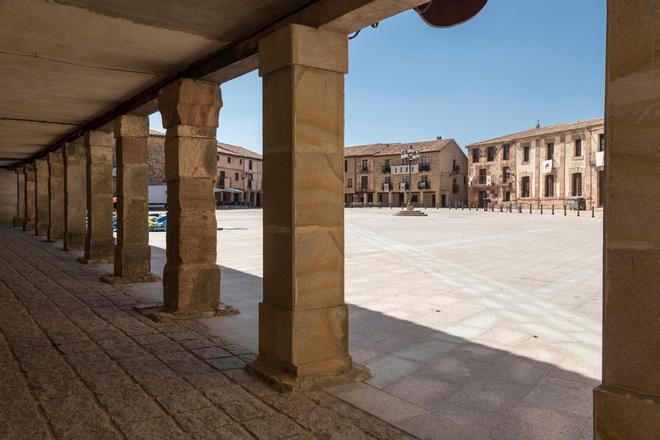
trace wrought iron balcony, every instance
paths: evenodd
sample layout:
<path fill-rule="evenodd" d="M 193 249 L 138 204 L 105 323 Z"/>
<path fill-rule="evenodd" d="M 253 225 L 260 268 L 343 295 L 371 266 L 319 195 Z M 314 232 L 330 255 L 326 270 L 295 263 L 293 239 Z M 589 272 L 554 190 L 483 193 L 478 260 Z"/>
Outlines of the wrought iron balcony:
<path fill-rule="evenodd" d="M 418 188 L 421 189 L 430 189 L 430 182 L 428 181 L 421 181 L 419 182 L 418 183 Z"/>
<path fill-rule="evenodd" d="M 426 163 L 427 164 L 420 164 L 419 167 L 419 171 L 422 172 L 427 172 L 431 170 L 430 164 Z"/>
<path fill-rule="evenodd" d="M 389 165 L 385 165 L 381 167 L 382 173 L 387 174 L 391 172 L 391 167 Z"/>

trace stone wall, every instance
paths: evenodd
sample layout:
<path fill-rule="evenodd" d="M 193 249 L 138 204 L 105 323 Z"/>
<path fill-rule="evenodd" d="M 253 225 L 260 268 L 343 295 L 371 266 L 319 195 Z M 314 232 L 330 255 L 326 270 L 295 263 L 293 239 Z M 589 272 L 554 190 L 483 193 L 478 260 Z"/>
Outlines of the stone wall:
<path fill-rule="evenodd" d="M 0 170 L 0 224 L 6 225 L 11 225 L 17 212 L 17 191 L 16 187 L 17 179 L 15 171 L 11 170 Z"/>
<path fill-rule="evenodd" d="M 155 136 L 153 134 L 148 137 L 148 163 L 149 167 L 148 182 L 149 185 L 165 185 L 165 174 L 164 170 L 165 166 L 164 159 L 164 149 L 165 137 L 160 135 Z"/>

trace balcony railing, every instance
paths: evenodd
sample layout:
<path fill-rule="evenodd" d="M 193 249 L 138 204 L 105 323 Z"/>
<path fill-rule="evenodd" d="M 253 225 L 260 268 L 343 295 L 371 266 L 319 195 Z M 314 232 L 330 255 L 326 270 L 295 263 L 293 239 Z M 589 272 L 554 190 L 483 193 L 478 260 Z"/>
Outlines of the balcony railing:
<path fill-rule="evenodd" d="M 359 168 L 359 172 L 364 173 L 368 173 L 370 170 L 368 164 L 367 166 L 361 165 Z"/>
<path fill-rule="evenodd" d="M 391 167 L 389 165 L 385 165 L 381 168 L 382 172 L 382 173 L 387 174 L 391 172 Z"/>
<path fill-rule="evenodd" d="M 428 181 L 421 181 L 419 182 L 418 183 L 418 188 L 421 189 L 430 189 L 430 182 Z"/>
<path fill-rule="evenodd" d="M 356 192 L 373 192 L 374 190 L 374 189 L 368 186 L 358 185 L 356 189 Z"/>
<path fill-rule="evenodd" d="M 419 171 L 421 172 L 425 172 L 430 171 L 431 167 L 430 168 L 430 164 L 426 163 L 427 164 L 420 164 L 419 167 Z"/>

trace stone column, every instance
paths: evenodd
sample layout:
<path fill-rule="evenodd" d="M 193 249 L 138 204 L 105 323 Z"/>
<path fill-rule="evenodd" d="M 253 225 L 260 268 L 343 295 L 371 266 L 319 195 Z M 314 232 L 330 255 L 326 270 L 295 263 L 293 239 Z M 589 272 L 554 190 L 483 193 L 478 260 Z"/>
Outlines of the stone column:
<path fill-rule="evenodd" d="M 36 226 L 36 198 L 35 165 L 32 163 L 25 165 L 24 170 L 25 177 L 24 208 L 24 216 L 23 231 L 34 231 Z"/>
<path fill-rule="evenodd" d="M 23 166 L 19 166 L 15 169 L 17 180 L 17 210 L 15 218 L 13 220 L 13 227 L 23 226 L 25 218 L 25 189 L 26 185 L 25 176 L 25 171 Z"/>
<path fill-rule="evenodd" d="M 88 131 L 84 137 L 85 150 L 87 154 L 86 173 L 88 227 L 86 231 L 85 246 L 85 255 L 80 261 L 84 263 L 111 262 L 114 255 L 114 242 L 112 226 L 113 207 L 112 198 L 112 159 L 114 139 L 112 133 L 100 131 Z"/>
<path fill-rule="evenodd" d="M 49 182 L 49 200 L 48 241 L 55 241 L 63 238 L 64 230 L 64 188 L 63 163 L 62 152 L 48 152 Z"/>
<path fill-rule="evenodd" d="M 608 10 L 605 123 L 606 137 L 606 204 L 604 223 L 604 277 L 602 385 L 596 388 L 594 395 L 595 438 L 600 440 L 619 439 L 657 440 L 660 430 L 660 286 L 660 174 L 660 111 L 660 60 L 657 43 L 660 12 L 655 2 L 644 0 L 610 1 Z M 642 209 L 630 209 L 631 205 Z"/>
<path fill-rule="evenodd" d="M 36 204 L 35 234 L 39 236 L 47 236 L 48 232 L 49 216 L 49 180 L 48 176 L 49 172 L 48 163 L 46 159 L 35 159 L 35 182 Z"/>
<path fill-rule="evenodd" d="M 343 196 L 344 126 L 344 75 L 348 69 L 347 36 L 296 25 L 287 25 L 259 42 L 259 72 L 263 78 L 264 178 L 264 263 L 263 298 L 259 310 L 259 357 L 250 367 L 254 372 L 283 389 L 316 387 L 368 377 L 366 370 L 354 369 L 348 350 L 348 310 L 344 300 L 344 229 Z"/>
<path fill-rule="evenodd" d="M 217 170 L 217 148 L 216 131 L 221 104 L 220 91 L 217 84 L 181 79 L 164 88 L 159 95 L 159 108 L 162 115 L 163 126 L 167 129 L 165 145 L 165 170 L 167 185 L 168 221 L 166 236 L 167 246 L 167 259 L 163 273 L 164 303 L 163 312 L 188 315 L 211 314 L 218 310 L 220 295 L 220 270 L 217 264 L 217 228 L 214 189 Z"/>
<path fill-rule="evenodd" d="M 85 250 L 87 198 L 86 197 L 87 190 L 86 185 L 86 152 L 82 138 L 74 142 L 65 144 L 62 150 L 63 154 L 64 174 L 64 250 Z"/>
<path fill-rule="evenodd" d="M 147 144 L 149 133 L 149 123 L 148 116 L 124 115 L 115 120 L 115 128 L 117 173 L 116 189 L 118 201 L 117 212 L 117 243 L 115 247 L 114 268 L 114 277 L 102 277 L 102 280 L 109 282 L 147 282 L 158 281 L 160 278 L 150 273 L 151 267 L 151 254 L 149 244 L 148 221 L 148 177 Z"/>

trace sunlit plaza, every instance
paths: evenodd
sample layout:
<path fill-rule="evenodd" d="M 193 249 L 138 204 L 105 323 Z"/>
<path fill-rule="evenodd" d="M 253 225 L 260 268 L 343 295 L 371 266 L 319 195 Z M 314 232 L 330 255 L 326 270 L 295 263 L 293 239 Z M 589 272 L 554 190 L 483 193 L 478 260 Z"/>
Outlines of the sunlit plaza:
<path fill-rule="evenodd" d="M 600 381 L 601 331 L 602 212 L 588 213 L 564 212 L 487 212 L 471 210 L 427 209 L 428 218 L 405 218 L 393 216 L 394 209 L 363 208 L 345 210 L 346 279 L 345 294 L 349 309 L 350 346 L 354 361 L 368 367 L 374 377 L 366 383 L 346 385 L 329 390 L 332 394 L 420 438 L 510 439 L 515 438 L 543 438 L 562 439 L 591 438 L 592 389 Z M 218 262 L 221 266 L 221 301 L 238 309 L 241 314 L 203 320 L 216 333 L 257 353 L 258 349 L 258 304 L 261 300 L 262 276 L 262 210 L 218 210 Z M 149 234 L 157 272 L 164 262 L 165 233 Z M 154 285 L 150 295 L 144 286 L 136 289 L 142 301 L 159 303 L 162 293 L 160 285 Z"/>

